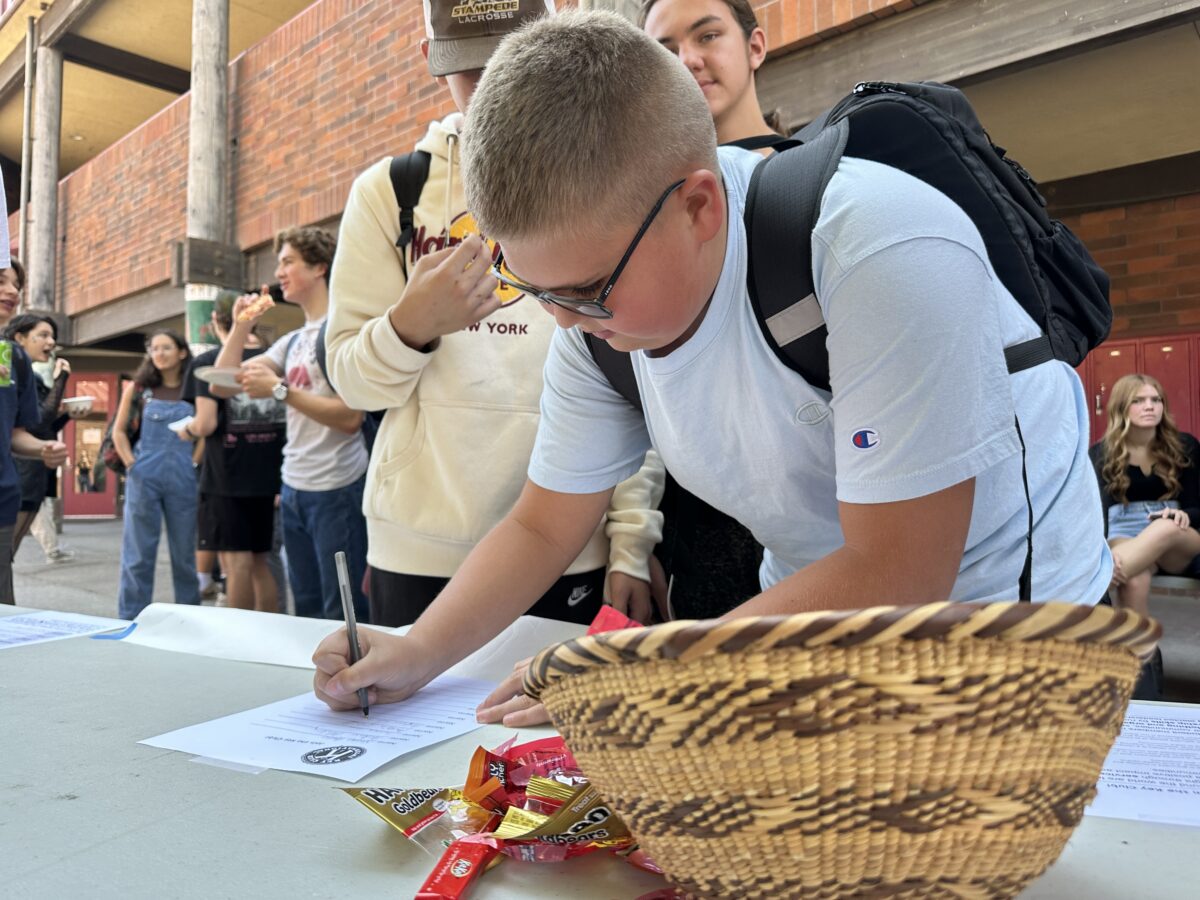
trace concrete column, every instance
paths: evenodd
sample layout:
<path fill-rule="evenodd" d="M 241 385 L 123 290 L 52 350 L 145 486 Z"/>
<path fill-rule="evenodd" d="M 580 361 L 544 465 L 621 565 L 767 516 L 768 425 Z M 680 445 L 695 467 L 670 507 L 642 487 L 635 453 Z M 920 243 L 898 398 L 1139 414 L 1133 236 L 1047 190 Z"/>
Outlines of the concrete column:
<path fill-rule="evenodd" d="M 37 74 L 34 92 L 34 113 L 31 194 L 27 225 L 28 248 L 22 247 L 21 252 L 28 271 L 27 306 L 39 309 L 56 310 L 55 286 L 57 236 L 57 210 L 61 129 L 63 57 L 61 51 L 49 46 L 40 46 L 37 50 L 36 70 Z"/>
<path fill-rule="evenodd" d="M 187 208 L 187 237 L 223 243 L 227 240 L 228 210 L 228 93 L 227 80 L 228 62 L 229 0 L 192 0 L 192 57 L 190 103 Z M 209 320 L 218 286 L 188 282 L 185 288 L 188 341 L 195 345 L 209 345 L 216 339 L 202 330 Z"/>
<path fill-rule="evenodd" d="M 20 186 L 18 244 L 20 254 L 27 258 L 29 253 L 28 234 L 28 221 L 32 168 L 33 132 L 33 92 L 35 81 L 37 37 L 36 19 L 30 15 L 27 20 L 26 52 L 25 61 L 23 107 L 21 174 Z"/>

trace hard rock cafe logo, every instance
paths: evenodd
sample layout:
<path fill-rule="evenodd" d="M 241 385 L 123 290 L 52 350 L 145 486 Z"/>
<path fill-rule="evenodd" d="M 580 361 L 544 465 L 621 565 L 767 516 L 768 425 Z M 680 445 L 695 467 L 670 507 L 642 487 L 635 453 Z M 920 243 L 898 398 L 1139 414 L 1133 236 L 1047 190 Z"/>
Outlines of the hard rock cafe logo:
<path fill-rule="evenodd" d="M 424 255 L 460 244 L 469 234 L 478 234 L 479 230 L 473 217 L 469 212 L 462 212 L 452 220 L 448 229 L 436 234 L 429 233 L 424 225 L 417 228 L 409 248 L 410 265 L 414 264 Z M 502 307 L 510 305 L 526 295 L 522 292 L 498 283 L 496 293 L 500 299 Z M 491 252 L 493 262 L 498 255 L 498 248 L 495 242 L 484 237 L 485 241 Z"/>

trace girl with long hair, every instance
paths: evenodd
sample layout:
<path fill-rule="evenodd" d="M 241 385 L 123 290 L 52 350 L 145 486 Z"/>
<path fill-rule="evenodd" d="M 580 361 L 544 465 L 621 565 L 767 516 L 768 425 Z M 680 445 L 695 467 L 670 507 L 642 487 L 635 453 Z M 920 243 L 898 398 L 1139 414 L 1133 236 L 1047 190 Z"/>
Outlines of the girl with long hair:
<path fill-rule="evenodd" d="M 1114 581 L 1119 605 L 1140 613 L 1147 613 L 1151 577 L 1157 570 L 1175 575 L 1185 571 L 1200 552 L 1200 444 L 1194 436 L 1179 431 L 1171 415 L 1161 383 L 1149 375 L 1135 374 L 1122 377 L 1114 384 L 1108 406 L 1108 422 L 1104 438 L 1089 451 L 1099 479 L 1106 522 L 1106 532 L 1114 560 Z"/>
<path fill-rule="evenodd" d="M 197 483 L 194 461 L 197 447 L 182 441 L 168 426 L 194 414 L 193 404 L 181 400 L 184 373 L 190 354 L 184 338 L 170 329 L 154 332 L 146 343 L 147 356 L 123 392 L 112 429 L 113 443 L 127 470 L 120 584 L 118 598 L 119 616 L 132 620 L 152 601 L 155 566 L 160 532 L 165 518 L 170 552 L 175 602 L 197 606 L 200 602 L 198 580 L 193 566 L 196 543 Z M 135 444 L 130 444 L 126 427 L 140 408 L 140 430 Z"/>
<path fill-rule="evenodd" d="M 56 495 L 57 473 L 44 467 L 40 460 L 17 458 L 15 462 L 21 482 L 21 503 L 14 531 L 12 553 L 16 553 L 45 500 Z M 71 370 L 68 361 L 58 356 L 54 362 L 52 385 L 48 387 L 39 376 L 34 378 L 34 386 L 38 397 L 39 419 L 37 425 L 28 429 L 30 434 L 45 440 L 54 440 L 69 418 L 82 416 L 84 411 L 63 412 L 62 402 Z M 14 317 L 3 331 L 3 338 L 13 341 L 22 348 L 33 363 L 48 363 L 56 346 L 57 326 L 50 316 L 23 314 Z M 47 556 L 51 562 L 69 558 L 73 555 L 56 549 L 53 554 L 48 551 Z"/>
<path fill-rule="evenodd" d="M 766 37 L 748 0 L 647 0 L 642 6 L 639 21 L 643 29 L 681 59 L 701 87 L 713 117 L 719 144 L 740 144 L 750 149 L 765 149 L 771 139 L 778 138 L 782 130 L 777 112 L 764 113 L 759 107 L 754 75 L 766 58 Z"/>

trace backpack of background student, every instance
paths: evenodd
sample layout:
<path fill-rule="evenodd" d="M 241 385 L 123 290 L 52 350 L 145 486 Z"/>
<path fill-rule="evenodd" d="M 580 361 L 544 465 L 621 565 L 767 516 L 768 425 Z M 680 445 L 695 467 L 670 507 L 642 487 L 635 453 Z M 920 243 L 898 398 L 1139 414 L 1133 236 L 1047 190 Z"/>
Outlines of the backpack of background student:
<path fill-rule="evenodd" d="M 744 217 L 749 251 L 747 292 L 766 341 L 780 359 L 813 386 L 830 390 L 826 328 L 814 291 L 810 237 L 819 217 L 822 194 L 843 156 L 868 159 L 902 170 L 941 191 L 963 209 L 981 232 L 995 274 L 1040 327 L 1043 336 L 1003 350 L 1010 374 L 1057 358 L 1075 366 L 1108 335 L 1112 320 L 1108 277 L 1065 225 L 1051 218 L 1031 176 L 988 137 L 963 93 L 941 83 L 865 83 L 790 139 L 772 143 L 777 152 L 756 167 L 747 195 Z M 595 360 L 619 394 L 641 409 L 630 359 L 602 342 L 585 335 Z M 1026 561 L 1018 583 L 1021 599 L 1029 599 L 1032 559 L 1032 506 L 1025 483 L 1029 519 Z"/>
<path fill-rule="evenodd" d="M 428 174 L 430 155 L 424 151 L 414 151 L 408 154 L 393 156 L 389 168 L 389 176 L 399 208 L 400 232 L 396 242 L 402 265 L 407 279 L 406 251 L 414 236 L 414 223 L 413 212 L 418 202 Z M 365 411 L 361 427 L 368 453 L 372 452 L 378 428 L 387 410 Z M 327 370 L 326 323 L 321 324 L 316 340 L 316 357 L 319 368 L 326 381 L 336 390 Z"/>

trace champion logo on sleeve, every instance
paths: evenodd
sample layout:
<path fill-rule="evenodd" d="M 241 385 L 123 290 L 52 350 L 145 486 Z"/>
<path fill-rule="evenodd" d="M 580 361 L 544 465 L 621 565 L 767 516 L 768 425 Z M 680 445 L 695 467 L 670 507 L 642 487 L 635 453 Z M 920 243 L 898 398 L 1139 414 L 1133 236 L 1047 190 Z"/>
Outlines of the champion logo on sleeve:
<path fill-rule="evenodd" d="M 878 446 L 880 440 L 877 430 L 870 428 L 863 428 L 854 432 L 851 437 L 851 441 L 854 447 L 859 450 L 871 450 Z"/>

